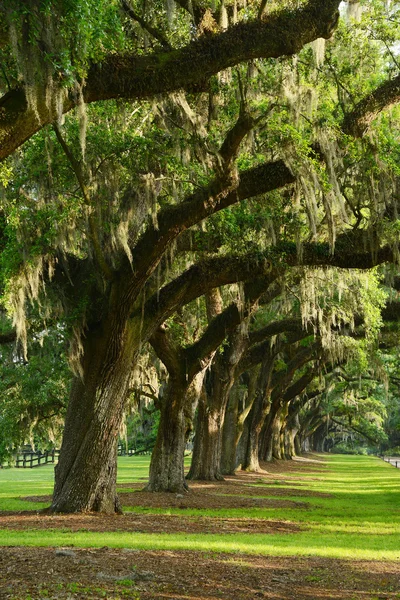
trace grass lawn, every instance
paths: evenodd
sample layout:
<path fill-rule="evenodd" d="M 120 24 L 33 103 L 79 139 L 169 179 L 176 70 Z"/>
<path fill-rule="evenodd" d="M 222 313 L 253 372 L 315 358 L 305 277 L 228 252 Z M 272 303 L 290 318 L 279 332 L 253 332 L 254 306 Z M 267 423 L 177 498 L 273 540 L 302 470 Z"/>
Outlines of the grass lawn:
<path fill-rule="evenodd" d="M 115 531 L 72 531 L 68 528 L 43 530 L 28 527 L 24 531 L 0 528 L 0 545 L 55 546 L 101 547 L 105 545 L 112 548 L 189 550 L 269 555 L 315 556 L 345 559 L 400 560 L 400 471 L 375 457 L 329 456 L 325 467 L 309 474 L 301 469 L 293 470 L 282 480 L 274 481 L 274 496 L 268 495 L 271 482 L 262 476 L 248 484 L 260 499 L 271 497 L 279 501 L 279 489 L 284 500 L 290 492 L 290 500 L 303 504 L 300 508 L 284 507 L 221 508 L 213 509 L 185 508 L 184 518 L 240 519 L 283 520 L 301 527 L 294 533 L 257 534 L 256 529 L 251 533 L 229 533 L 225 534 L 180 532 L 176 533 L 150 533 Z M 44 503 L 24 501 L 23 497 L 50 494 L 52 489 L 53 471 L 52 465 L 36 469 L 4 469 L 0 471 L 0 510 L 19 511 L 43 508 Z M 119 483 L 126 484 L 146 481 L 149 457 L 127 458 L 119 460 Z M 139 505 L 125 507 L 127 512 L 145 515 L 182 515 L 183 511 L 178 507 L 153 508 Z M 304 496 L 308 491 L 330 493 L 330 497 Z"/>
<path fill-rule="evenodd" d="M 10 600 L 99 600 L 103 598 L 110 600 L 253 600 L 260 597 L 276 600 L 400 600 L 400 471 L 375 457 L 321 456 L 317 461 L 300 459 L 266 466 L 266 471 L 258 474 L 242 474 L 214 484 L 192 483 L 190 492 L 183 497 L 172 494 L 153 494 L 142 491 L 147 477 L 150 457 L 128 457 L 119 459 L 118 483 L 125 516 L 73 515 L 40 515 L 36 511 L 48 505 L 53 483 L 53 466 L 34 469 L 0 469 L 0 598 Z"/>

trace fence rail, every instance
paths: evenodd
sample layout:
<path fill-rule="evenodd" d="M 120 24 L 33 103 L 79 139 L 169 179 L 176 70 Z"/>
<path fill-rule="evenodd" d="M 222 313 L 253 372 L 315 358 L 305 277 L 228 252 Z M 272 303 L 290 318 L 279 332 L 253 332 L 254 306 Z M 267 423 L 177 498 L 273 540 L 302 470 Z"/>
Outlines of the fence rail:
<path fill-rule="evenodd" d="M 23 452 L 16 457 L 16 461 L 15 468 L 32 468 L 36 467 L 43 466 L 50 463 L 55 463 L 56 458 L 59 454 L 59 450 L 54 449 L 50 451 L 46 451 L 43 453 L 39 451 L 37 452 Z"/>
<path fill-rule="evenodd" d="M 395 457 L 381 456 L 382 459 L 386 462 L 387 462 L 396 468 L 400 468 L 400 457 Z"/>
<path fill-rule="evenodd" d="M 126 450 L 123 446 L 118 446 L 118 456 L 133 456 L 151 454 L 152 452 L 153 446 L 145 447 L 144 448 L 130 449 Z"/>

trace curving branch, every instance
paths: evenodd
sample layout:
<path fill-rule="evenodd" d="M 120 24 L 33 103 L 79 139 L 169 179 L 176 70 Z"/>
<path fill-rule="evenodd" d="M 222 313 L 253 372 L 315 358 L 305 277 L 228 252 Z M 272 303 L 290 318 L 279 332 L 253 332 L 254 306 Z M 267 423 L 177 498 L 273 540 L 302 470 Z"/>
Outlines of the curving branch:
<path fill-rule="evenodd" d="M 132 261 L 135 271 L 135 275 L 131 292 L 132 298 L 136 295 L 144 283 L 155 269 L 168 245 L 184 231 L 212 214 L 236 203 L 273 190 L 294 182 L 295 178 L 282 161 L 263 164 L 239 173 L 239 176 L 227 180 L 223 177 L 214 179 L 209 185 L 196 191 L 180 204 L 167 207 L 159 212 L 157 219 L 157 228 L 153 222 L 149 222 L 145 232 L 132 251 Z M 125 268 L 127 278 L 132 278 L 131 264 L 127 264 Z"/>
<path fill-rule="evenodd" d="M 342 128 L 345 133 L 357 137 L 361 137 L 365 134 L 373 120 L 377 117 L 379 113 L 391 107 L 400 102 L 400 74 L 393 79 L 382 84 L 357 104 L 353 111 L 347 114 L 343 122 Z"/>
<path fill-rule="evenodd" d="M 379 264 L 395 261 L 395 253 L 392 247 L 384 246 L 373 252 L 359 250 L 364 246 L 360 242 L 359 232 L 352 232 L 338 237 L 334 254 L 332 254 L 328 243 L 312 243 L 304 244 L 302 258 L 298 254 L 295 243 L 282 243 L 262 254 L 251 253 L 247 255 L 216 257 L 198 262 L 147 300 L 144 309 L 146 327 L 152 328 L 159 325 L 181 306 L 188 303 L 211 289 L 224 285 L 263 278 L 272 284 L 289 268 L 300 266 L 328 266 L 349 269 L 368 269 Z M 135 312 L 131 316 L 138 316 Z"/>
<path fill-rule="evenodd" d="M 198 92 L 206 89 L 210 77 L 225 69 L 254 58 L 276 58 L 297 53 L 306 44 L 320 37 L 329 38 L 336 27 L 339 17 L 338 8 L 341 0 L 310 0 L 306 5 L 295 10 L 283 10 L 267 19 L 241 22 L 217 34 L 201 36 L 182 48 L 162 51 L 147 55 L 111 55 L 101 62 L 90 66 L 82 94 L 86 103 L 118 98 L 144 99 L 179 90 Z M 46 93 L 38 94 L 36 113 L 28 104 L 23 87 L 9 91 L 0 101 L 0 160 L 6 157 L 44 126 L 54 120 L 55 116 L 45 101 Z M 65 113 L 79 102 L 72 92 L 62 107 Z"/>
<path fill-rule="evenodd" d="M 121 5 L 124 11 L 131 19 L 135 21 L 155 39 L 158 41 L 165 50 L 171 50 L 172 48 L 167 39 L 162 32 L 157 29 L 153 27 L 140 15 L 135 11 L 127 0 L 121 0 Z"/>

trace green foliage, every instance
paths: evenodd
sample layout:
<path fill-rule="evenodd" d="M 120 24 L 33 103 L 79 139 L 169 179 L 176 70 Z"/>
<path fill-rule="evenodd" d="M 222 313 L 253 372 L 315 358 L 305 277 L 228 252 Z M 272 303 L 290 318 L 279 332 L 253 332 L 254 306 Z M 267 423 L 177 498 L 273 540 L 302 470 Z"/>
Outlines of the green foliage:
<path fill-rule="evenodd" d="M 400 455 L 400 446 L 394 446 L 396 447 L 388 448 L 385 451 L 385 455 L 390 456 L 399 457 Z"/>
<path fill-rule="evenodd" d="M 132 450 L 136 453 L 147 453 L 151 452 L 155 444 L 160 418 L 160 411 L 156 410 L 153 404 L 149 403 L 147 406 L 143 406 L 132 414 L 126 417 L 126 431 L 125 438 L 120 440 L 120 443 L 124 452 Z"/>
<path fill-rule="evenodd" d="M 363 455 L 364 456 L 368 454 L 368 451 L 366 447 L 361 446 L 351 443 L 340 442 L 334 445 L 333 452 L 336 454 Z"/>
<path fill-rule="evenodd" d="M 25 361 L 13 348 L 7 352 L 3 350 L 1 355 L 0 370 L 0 464 L 7 459 L 11 459 L 15 452 L 25 444 L 29 444 L 42 450 L 60 446 L 64 415 L 68 397 L 70 376 L 65 355 L 65 339 L 61 330 L 43 331 L 36 336 L 36 341 L 30 345 L 29 361 Z"/>
<path fill-rule="evenodd" d="M 49 85 L 45 78 L 50 75 L 58 86 L 67 87 L 85 76 L 90 60 L 98 60 L 110 52 L 124 48 L 124 38 L 119 3 L 115 0 L 108 1 L 80 0 L 67 0 L 61 3 L 53 0 L 34 0 L 28 3 L 17 0 L 7 0 L 3 5 L 1 15 L 10 28 L 11 46 L 16 64 L 14 69 L 22 76 L 28 85 Z"/>

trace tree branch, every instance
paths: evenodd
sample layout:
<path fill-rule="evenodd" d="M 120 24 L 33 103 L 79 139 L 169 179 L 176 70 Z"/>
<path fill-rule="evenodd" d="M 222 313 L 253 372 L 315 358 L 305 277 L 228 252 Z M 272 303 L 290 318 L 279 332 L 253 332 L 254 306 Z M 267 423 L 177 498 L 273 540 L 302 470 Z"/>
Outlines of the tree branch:
<path fill-rule="evenodd" d="M 129 17 L 138 23 L 145 30 L 160 43 L 165 50 L 172 50 L 172 48 L 166 37 L 158 30 L 153 27 L 142 17 L 135 11 L 133 9 L 127 0 L 121 0 L 121 4 L 124 11 Z"/>
<path fill-rule="evenodd" d="M 342 128 L 345 133 L 357 137 L 362 137 L 368 129 L 372 121 L 377 117 L 379 113 L 391 107 L 400 102 L 400 74 L 393 79 L 382 84 L 357 104 L 353 111 L 347 114 L 343 122 Z"/>
<path fill-rule="evenodd" d="M 357 428 L 352 425 L 343 423 L 340 421 L 330 416 L 330 420 L 346 429 L 350 429 L 361 435 L 373 443 L 377 445 L 378 441 L 367 434 L 361 430 Z"/>
<path fill-rule="evenodd" d="M 162 361 L 170 375 L 175 375 L 179 373 L 181 369 L 182 359 L 182 348 L 173 342 L 171 336 L 165 326 L 160 326 L 153 334 L 150 338 L 149 341 L 160 360 Z"/>
<path fill-rule="evenodd" d="M 155 269 L 169 244 L 185 230 L 209 216 L 227 207 L 244 200 L 270 191 L 294 182 L 295 178 L 281 160 L 274 163 L 267 163 L 242 172 L 230 182 L 216 178 L 207 186 L 196 191 L 183 202 L 177 205 L 169 206 L 159 212 L 157 220 L 158 228 L 150 221 L 145 232 L 132 251 L 132 261 L 135 271 L 132 293 L 133 297 Z M 131 264 L 125 264 L 126 277 L 132 279 L 132 271 Z"/>
<path fill-rule="evenodd" d="M 79 184 L 84 200 L 89 212 L 88 217 L 90 236 L 93 246 L 93 250 L 98 264 L 105 278 L 108 280 L 112 280 L 112 272 L 104 256 L 99 237 L 98 229 L 92 210 L 92 203 L 89 190 L 84 180 L 84 176 L 82 170 L 81 163 L 76 159 L 62 136 L 58 125 L 54 124 L 53 127 L 57 138 L 70 164 Z"/>
<path fill-rule="evenodd" d="M 309 243 L 303 245 L 303 256 L 299 258 L 295 243 L 281 243 L 262 254 L 234 255 L 210 258 L 194 265 L 170 283 L 166 285 L 146 302 L 145 309 L 145 317 L 147 326 L 154 327 L 155 322 L 160 324 L 181 306 L 204 294 L 206 290 L 241 281 L 250 281 L 262 276 L 268 279 L 270 284 L 277 280 L 288 268 L 299 266 L 325 266 L 338 267 L 346 269 L 368 269 L 379 264 L 395 261 L 395 254 L 392 248 L 388 246 L 380 248 L 374 252 L 360 251 L 363 245 L 360 241 L 359 232 L 352 232 L 338 237 L 333 255 L 328 243 Z"/>
<path fill-rule="evenodd" d="M 310 0 L 305 6 L 292 10 L 285 9 L 265 20 L 244 21 L 217 34 L 200 37 L 181 48 L 142 56 L 136 55 L 111 55 L 99 64 L 93 64 L 88 70 L 83 95 L 85 103 L 118 98 L 143 99 L 183 89 L 192 92 L 205 90 L 210 77 L 225 69 L 245 61 L 257 58 L 276 58 L 298 53 L 304 45 L 320 37 L 329 38 L 336 27 L 339 17 L 338 8 L 341 0 Z M 23 87 L 6 93 L 0 101 L 0 160 L 7 156 L 45 125 L 54 120 L 53 112 L 46 104 L 44 90 L 37 98 L 37 114 L 28 104 Z M 62 106 L 65 113 L 79 102 L 72 92 Z"/>

